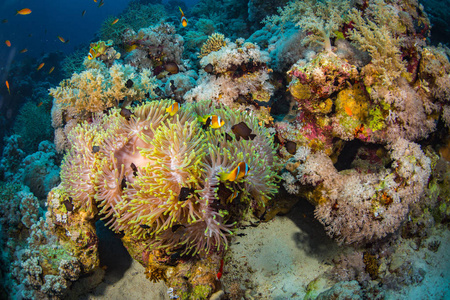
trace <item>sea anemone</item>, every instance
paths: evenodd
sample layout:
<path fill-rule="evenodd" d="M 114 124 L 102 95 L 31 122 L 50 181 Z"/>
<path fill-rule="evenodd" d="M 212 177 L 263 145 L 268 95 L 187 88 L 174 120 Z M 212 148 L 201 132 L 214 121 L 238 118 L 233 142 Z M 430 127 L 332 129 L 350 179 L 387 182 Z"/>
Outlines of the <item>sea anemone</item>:
<path fill-rule="evenodd" d="M 146 243 L 152 249 L 161 249 L 168 253 L 193 254 L 224 250 L 228 244 L 227 237 L 247 213 L 264 207 L 271 196 L 276 193 L 277 170 L 278 166 L 274 150 L 273 137 L 265 127 L 259 125 L 257 119 L 251 114 L 233 111 L 229 108 L 214 104 L 210 101 L 183 105 L 172 117 L 166 110 L 175 103 L 170 100 L 148 102 L 133 108 L 113 108 L 109 113 L 96 115 L 91 123 L 84 122 L 76 127 L 69 137 L 71 148 L 63 162 L 63 186 L 74 199 L 75 207 L 93 210 L 92 205 L 98 205 L 100 215 L 114 231 L 121 232 L 130 239 Z M 221 179 L 222 174 L 230 173 L 239 163 L 247 163 L 250 170 L 247 175 L 231 181 Z M 226 122 L 222 127 L 214 129 L 200 121 L 204 115 L 218 115 Z M 233 133 L 232 126 L 244 122 L 252 132 L 252 138 L 242 139 Z"/>

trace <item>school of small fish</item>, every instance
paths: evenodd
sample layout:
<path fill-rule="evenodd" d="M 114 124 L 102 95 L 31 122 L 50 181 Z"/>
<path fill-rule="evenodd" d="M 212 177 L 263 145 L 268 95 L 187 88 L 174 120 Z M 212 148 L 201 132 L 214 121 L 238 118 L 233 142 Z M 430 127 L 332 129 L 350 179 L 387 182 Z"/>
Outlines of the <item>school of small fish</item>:
<path fill-rule="evenodd" d="M 32 10 L 28 8 L 23 8 L 16 11 L 16 16 L 20 15 L 24 16 L 32 13 Z M 179 10 L 181 14 L 180 21 L 183 27 L 187 27 L 188 22 L 182 10 L 179 6 Z M 97 57 L 96 50 L 91 48 L 88 55 L 89 59 L 93 59 Z M 211 126 L 219 126 L 219 127 L 211 127 L 219 129 L 221 121 L 219 117 L 219 120 L 215 119 L 211 119 L 210 121 L 213 125 Z M 69 39 L 65 39 L 64 37 L 58 35 L 57 38 L 61 42 L 65 44 L 69 43 Z M 129 45 L 125 50 L 129 52 L 136 49 L 137 45 Z M 102 7 L 105 3 L 104 0 L 93 0 L 96 4 L 98 1 L 98 7 Z M 8 48 L 12 46 L 11 40 L 5 40 L 5 44 Z M 119 18 L 115 18 L 109 25 L 113 25 L 119 22 Z M 44 67 L 45 63 L 43 62 L 35 69 L 38 71 Z M 24 48 L 18 52 L 22 54 L 28 52 L 28 48 Z M 53 65 L 48 72 L 49 75 L 54 71 L 55 67 Z M 175 114 L 178 109 L 174 107 L 170 113 Z M 87 10 L 83 10 L 81 13 L 82 18 L 86 14 Z M 9 87 L 9 83 L 10 82 L 6 81 L 7 88 L 9 93 L 10 93 Z M 8 19 L 3 19 L 2 22 L 4 24 L 8 23 Z M 28 37 L 32 37 L 32 34 L 29 34 Z M 47 31 L 45 29 L 45 34 Z"/>

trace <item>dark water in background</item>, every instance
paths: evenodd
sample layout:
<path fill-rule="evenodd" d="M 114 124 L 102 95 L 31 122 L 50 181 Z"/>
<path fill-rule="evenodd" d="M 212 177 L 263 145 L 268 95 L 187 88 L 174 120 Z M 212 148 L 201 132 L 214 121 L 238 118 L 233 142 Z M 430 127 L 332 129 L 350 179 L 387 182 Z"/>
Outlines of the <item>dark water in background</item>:
<path fill-rule="evenodd" d="M 28 55 L 38 57 L 47 52 L 63 51 L 68 54 L 81 44 L 89 42 L 95 35 L 107 17 L 120 14 L 127 6 L 130 0 L 105 0 L 103 7 L 98 7 L 100 0 L 96 3 L 92 0 L 40 0 L 36 1 L 24 0 L 1 0 L 0 5 L 0 20 L 8 19 L 8 23 L 0 23 L 0 70 L 2 74 L 1 78 L 4 82 L 4 72 L 12 60 Z M 16 10 L 29 7 L 33 12 L 27 16 L 16 15 Z M 199 0 L 184 0 L 187 6 L 195 5 Z M 66 44 L 62 43 L 56 36 L 71 40 Z M 9 49 L 5 44 L 5 40 L 10 40 L 12 45 Z M 18 52 L 25 48 L 29 50 L 24 55 Z M 85 15 L 81 16 L 84 9 L 86 11 Z"/>
<path fill-rule="evenodd" d="M 18 82 L 13 79 L 18 76 L 14 69 L 17 65 L 12 64 L 23 61 L 35 70 L 40 61 L 46 54 L 58 52 L 68 54 L 83 45 L 88 45 L 90 41 L 99 40 L 96 36 L 103 22 L 109 17 L 119 16 L 132 0 L 104 0 L 104 5 L 98 8 L 100 1 L 90 0 L 0 0 L 0 91 L 0 112 L 0 154 L 3 147 L 3 137 L 10 134 L 11 125 L 14 121 L 16 115 L 23 102 L 30 98 L 29 93 L 21 96 L 14 92 L 12 96 L 8 95 L 5 86 L 5 80 L 9 81 L 11 88 L 18 87 Z M 32 13 L 28 15 L 16 15 L 16 11 L 24 8 L 30 8 Z M 186 6 L 190 7 L 196 4 L 199 0 L 176 1 L 177 5 L 184 2 Z M 145 0 L 142 3 L 151 3 L 160 2 L 167 5 L 168 0 L 159 1 Z M 69 43 L 62 43 L 57 37 L 62 36 Z M 62 78 L 54 78 L 54 82 L 49 82 L 56 85 Z M 172 14 L 178 17 L 179 12 L 176 8 Z M 11 47 L 7 47 L 5 40 L 11 41 Z M 26 53 L 19 53 L 24 48 L 28 49 Z M 46 66 L 44 71 L 48 72 L 50 66 Z M 22 67 L 21 79 L 25 75 Z M 84 9 L 86 13 L 82 16 Z"/>

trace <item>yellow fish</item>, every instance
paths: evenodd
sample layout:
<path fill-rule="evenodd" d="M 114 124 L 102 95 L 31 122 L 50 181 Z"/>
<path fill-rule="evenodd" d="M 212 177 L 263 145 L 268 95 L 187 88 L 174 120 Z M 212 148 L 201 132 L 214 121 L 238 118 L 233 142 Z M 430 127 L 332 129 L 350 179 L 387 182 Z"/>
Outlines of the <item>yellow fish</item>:
<path fill-rule="evenodd" d="M 214 129 L 215 129 L 219 128 L 223 126 L 225 122 L 222 120 L 220 116 L 214 115 L 206 115 L 202 117 L 197 118 L 199 119 L 198 120 L 207 126 L 209 126 Z"/>
<path fill-rule="evenodd" d="M 181 13 L 181 22 L 183 27 L 186 27 L 187 25 L 187 19 L 184 14 L 180 7 L 179 8 L 179 9 Z"/>
<path fill-rule="evenodd" d="M 111 24 L 112 25 L 116 24 L 119 20 L 117 17 Z"/>
<path fill-rule="evenodd" d="M 51 74 L 53 71 L 55 67 L 54 66 L 52 67 L 51 68 L 48 73 L 49 74 Z"/>
<path fill-rule="evenodd" d="M 171 106 L 166 109 L 166 112 L 168 112 L 170 116 L 174 116 L 177 112 L 179 109 L 179 104 L 176 102 L 171 105 Z"/>
<path fill-rule="evenodd" d="M 240 179 L 247 175 L 250 169 L 248 165 L 244 162 L 240 162 L 238 166 L 229 173 L 223 173 L 220 177 L 221 180 L 224 181 L 228 180 L 229 181 L 235 181 Z"/>
<path fill-rule="evenodd" d="M 36 70 L 40 70 L 44 65 L 46 63 L 41 63 L 37 68 Z"/>

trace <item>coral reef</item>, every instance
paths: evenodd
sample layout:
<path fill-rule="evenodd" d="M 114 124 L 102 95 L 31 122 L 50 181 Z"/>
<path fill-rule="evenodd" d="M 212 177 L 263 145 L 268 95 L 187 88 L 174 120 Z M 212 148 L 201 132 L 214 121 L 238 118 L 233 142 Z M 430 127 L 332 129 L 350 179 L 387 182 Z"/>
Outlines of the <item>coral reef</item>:
<path fill-rule="evenodd" d="M 208 37 L 201 47 L 201 51 L 198 58 L 202 58 L 215 51 L 219 51 L 221 48 L 226 46 L 227 44 L 226 40 L 224 35 L 219 33 L 214 33 Z"/>
<path fill-rule="evenodd" d="M 28 154 L 37 151 L 39 143 L 44 140 L 53 140 L 53 129 L 51 125 L 50 112 L 46 105 L 41 100 L 40 105 L 33 102 L 26 102 L 20 110 L 14 124 L 14 130 L 15 134 L 20 135 L 22 139 L 23 143 L 22 149 Z"/>
<path fill-rule="evenodd" d="M 100 38 L 103 40 L 112 40 L 117 45 L 122 46 L 122 35 L 128 30 L 132 30 L 136 31 L 142 28 L 145 28 L 163 21 L 166 19 L 167 15 L 166 11 L 163 5 L 155 4 L 144 4 L 137 1 L 132 1 L 124 12 L 118 16 L 119 22 L 112 24 L 116 17 L 108 17 L 103 23 L 99 31 Z"/>
<path fill-rule="evenodd" d="M 259 46 L 252 43 L 245 42 L 241 39 L 233 43 L 231 42 L 217 51 L 213 51 L 201 59 L 200 63 L 203 69 L 200 73 L 200 77 L 196 86 L 185 94 L 184 98 L 190 102 L 206 99 L 211 99 L 218 103 L 222 103 L 226 105 L 241 110 L 245 108 L 249 108 L 256 112 L 265 123 L 270 123 L 270 118 L 265 117 L 269 111 L 266 107 L 260 107 L 256 102 L 268 102 L 273 92 L 273 86 L 269 80 L 269 70 L 266 64 L 269 60 L 268 53 L 260 50 Z"/>
<path fill-rule="evenodd" d="M 153 256 L 159 263 L 158 267 L 153 266 L 149 276 L 155 279 L 166 279 L 159 269 L 165 268 L 163 263 L 175 255 L 203 256 L 214 253 L 222 253 L 228 246 L 227 236 L 238 223 L 254 214 L 259 217 L 264 211 L 265 206 L 277 189 L 276 185 L 278 165 L 273 146 L 272 136 L 266 128 L 260 126 L 255 116 L 233 111 L 227 107 L 219 106 L 210 101 L 184 105 L 172 116 L 166 112 L 175 102 L 167 100 L 149 102 L 131 109 L 131 115 L 124 116 L 120 109 L 112 109 L 106 114 L 95 115 L 92 123 L 84 122 L 73 128 L 68 137 L 70 147 L 62 165 L 60 187 L 51 192 L 48 201 L 68 205 L 73 209 L 65 214 L 52 212 L 53 222 L 73 233 L 72 223 L 78 224 L 80 217 L 88 222 L 99 214 L 113 230 L 124 234 L 123 240 L 133 257 L 147 267 Z M 233 137 L 232 126 L 244 121 L 255 135 L 253 139 L 240 139 Z M 197 119 L 205 115 L 217 115 L 225 121 L 224 125 L 217 129 L 201 126 Z M 227 180 L 223 176 L 234 170 L 240 162 L 245 162 L 250 171 L 245 176 Z M 179 277 L 167 276 L 170 283 Z M 198 284 L 206 288 L 210 281 Z M 209 287 L 207 294 L 212 293 L 214 289 Z M 183 286 L 194 284 L 183 281 Z"/>
<path fill-rule="evenodd" d="M 160 23 L 162 24 L 152 26 L 145 28 L 141 28 L 137 33 L 133 30 L 127 30 L 122 37 L 122 43 L 133 49 L 127 57 L 125 57 L 125 62 L 137 68 L 142 65 L 143 65 L 147 68 L 153 67 L 153 73 L 156 75 L 163 71 L 163 66 L 167 63 L 174 63 L 180 66 L 184 47 L 184 41 L 183 37 L 176 33 L 174 26 L 168 23 Z M 152 63 L 146 66 L 137 58 L 144 56 Z M 132 54 L 136 51 L 146 53 L 143 55 L 138 55 Z"/>
<path fill-rule="evenodd" d="M 54 104 L 52 108 L 52 125 L 55 129 L 55 144 L 59 153 L 67 147 L 67 135 L 76 124 L 84 120 L 92 118 L 92 114 L 98 112 L 117 106 L 124 101 L 128 103 L 135 101 L 139 102 L 147 98 L 155 96 L 153 91 L 156 86 L 155 79 L 149 69 L 144 69 L 138 73 L 135 68 L 127 64 L 123 65 L 116 62 L 109 68 L 102 62 L 95 59 L 90 60 L 87 57 L 84 62 L 86 70 L 80 73 L 74 73 L 70 79 L 62 81 L 58 87 L 50 89 L 50 95 L 54 97 Z M 127 82 L 131 82 L 131 86 L 128 86 Z"/>

